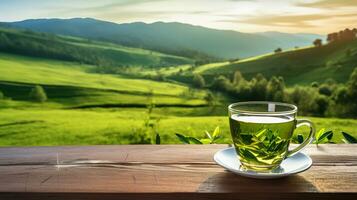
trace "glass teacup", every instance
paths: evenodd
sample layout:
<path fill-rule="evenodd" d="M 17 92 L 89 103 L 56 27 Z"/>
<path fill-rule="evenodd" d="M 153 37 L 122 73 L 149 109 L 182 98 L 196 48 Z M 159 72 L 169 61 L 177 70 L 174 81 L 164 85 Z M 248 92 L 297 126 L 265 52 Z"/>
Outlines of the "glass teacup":
<path fill-rule="evenodd" d="M 297 108 L 295 105 L 275 102 L 240 102 L 229 105 L 229 119 L 232 138 L 237 154 L 242 165 L 246 170 L 269 171 L 278 167 L 284 159 L 298 152 L 312 141 L 315 133 L 315 129 L 313 123 L 308 120 L 302 120 L 296 119 L 297 112 Z M 293 150 L 289 150 L 289 145 L 295 129 L 304 125 L 308 126 L 310 130 L 309 136 L 305 140 L 305 141 Z"/>

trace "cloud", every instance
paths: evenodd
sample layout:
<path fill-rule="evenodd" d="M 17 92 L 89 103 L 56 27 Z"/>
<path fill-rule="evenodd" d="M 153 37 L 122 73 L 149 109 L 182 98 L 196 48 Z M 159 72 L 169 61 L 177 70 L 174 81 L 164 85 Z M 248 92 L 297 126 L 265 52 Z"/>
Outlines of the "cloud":
<path fill-rule="evenodd" d="M 105 9 L 109 9 L 121 7 L 124 7 L 138 5 L 148 3 L 158 2 L 161 1 L 166 1 L 164 0 L 120 0 L 122 1 L 117 1 L 104 5 L 100 6 L 96 6 L 89 9 L 98 9 L 100 10 Z"/>
<path fill-rule="evenodd" d="M 269 15 L 249 17 L 228 20 L 224 20 L 224 22 L 243 23 L 268 26 L 286 27 L 290 27 L 309 28 L 317 27 L 319 26 L 312 22 L 319 21 L 324 21 L 338 18 L 339 19 L 348 19 L 352 18 L 357 17 L 357 12 L 356 14 L 352 13 L 354 14 L 337 14 L 333 15 L 323 14 L 318 14 L 296 15 Z"/>
<path fill-rule="evenodd" d="M 93 1 L 89 1 L 89 2 L 80 0 L 76 3 L 80 3 L 80 6 L 76 6 L 75 4 L 71 4 L 69 3 L 68 5 L 59 7 L 58 5 L 53 6 L 48 10 L 52 10 L 61 15 L 76 13 L 89 13 L 108 12 L 115 11 L 119 9 L 129 8 L 133 6 L 140 6 L 141 4 L 156 3 L 154 2 L 166 1 L 164 0 L 120 0 L 114 1 L 116 0 L 110 0 L 98 1 L 93 3 Z"/>
<path fill-rule="evenodd" d="M 355 0 L 318 0 L 320 1 L 308 2 L 298 2 L 296 5 L 300 6 L 318 8 L 330 8 L 347 7 L 357 7 L 357 1 Z"/>

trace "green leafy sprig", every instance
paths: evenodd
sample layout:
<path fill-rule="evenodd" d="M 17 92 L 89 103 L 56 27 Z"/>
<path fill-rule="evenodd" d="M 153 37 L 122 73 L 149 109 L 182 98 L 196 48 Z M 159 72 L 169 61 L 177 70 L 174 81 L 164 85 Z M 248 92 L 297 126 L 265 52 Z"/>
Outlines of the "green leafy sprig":
<path fill-rule="evenodd" d="M 177 138 L 184 144 L 216 144 L 221 137 L 220 134 L 220 129 L 218 125 L 213 132 L 211 135 L 208 131 L 205 131 L 205 136 L 206 134 L 207 138 L 200 139 L 194 138 L 196 137 L 187 136 L 177 133 L 176 134 Z"/>

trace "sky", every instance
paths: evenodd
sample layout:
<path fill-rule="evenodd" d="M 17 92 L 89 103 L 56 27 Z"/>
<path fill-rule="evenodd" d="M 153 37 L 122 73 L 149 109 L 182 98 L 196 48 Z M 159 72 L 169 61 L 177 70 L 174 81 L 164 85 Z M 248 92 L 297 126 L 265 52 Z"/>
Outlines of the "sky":
<path fill-rule="evenodd" d="M 167 22 L 179 22 L 219 29 L 230 30 L 234 30 L 242 32 L 263 32 L 268 31 L 291 32 L 297 33 L 298 32 L 324 34 L 347 28 L 352 28 L 357 27 L 357 0 L 0 0 L 0 21 L 7 22 L 38 18 L 64 18 L 87 17 L 118 23 L 127 23 L 139 21 L 149 23 L 160 21 Z"/>

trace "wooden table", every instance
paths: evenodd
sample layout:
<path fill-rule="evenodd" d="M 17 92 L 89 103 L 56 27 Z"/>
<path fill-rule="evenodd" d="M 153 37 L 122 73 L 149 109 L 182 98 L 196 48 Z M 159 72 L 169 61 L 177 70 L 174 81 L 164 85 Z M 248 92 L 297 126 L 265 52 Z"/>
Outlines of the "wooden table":
<path fill-rule="evenodd" d="M 258 180 L 241 177 L 226 171 L 214 163 L 213 158 L 214 153 L 221 149 L 226 148 L 228 145 L 135 145 L 101 146 L 38 147 L 20 148 L 0 148 L 0 199 L 131 199 L 244 199 L 279 198 L 300 199 L 304 198 L 323 199 L 357 199 L 357 145 L 338 144 L 340 145 L 311 145 L 305 150 L 312 158 L 314 162 L 312 167 L 307 171 L 300 174 L 285 178 L 273 180 Z"/>

